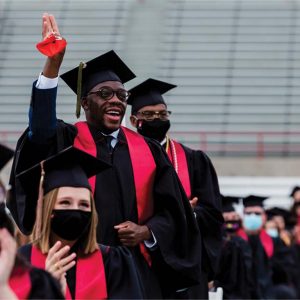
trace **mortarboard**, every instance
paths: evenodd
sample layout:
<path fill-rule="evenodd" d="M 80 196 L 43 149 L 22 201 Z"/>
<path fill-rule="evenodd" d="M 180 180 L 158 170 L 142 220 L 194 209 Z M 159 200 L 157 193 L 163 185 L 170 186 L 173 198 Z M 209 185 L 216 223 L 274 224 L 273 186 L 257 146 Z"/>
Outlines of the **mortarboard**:
<path fill-rule="evenodd" d="M 292 190 L 291 195 L 290 193 L 290 197 L 294 197 L 294 195 L 298 190 L 299 192 L 300 188 L 299 186 L 295 186 Z"/>
<path fill-rule="evenodd" d="M 166 92 L 176 87 L 175 85 L 150 78 L 140 84 L 129 90 L 130 96 L 128 100 L 128 104 L 132 105 L 132 114 L 136 113 L 139 109 L 145 106 L 152 105 L 162 104 L 166 104 L 162 96 Z"/>
<path fill-rule="evenodd" d="M 79 66 L 65 73 L 60 76 L 73 91 L 77 96 L 77 108 L 76 113 L 78 118 L 80 114 L 80 99 L 88 93 L 93 87 L 102 82 L 107 81 L 118 81 L 122 83 L 127 82 L 136 77 L 135 75 L 127 66 L 115 52 L 112 50 L 91 60 L 85 63 L 81 62 Z"/>
<path fill-rule="evenodd" d="M 268 219 L 270 219 L 275 216 L 280 216 L 284 218 L 285 220 L 289 215 L 289 211 L 288 211 L 285 209 L 278 207 L 273 207 L 268 209 L 267 208 L 266 213 L 268 217 Z"/>
<path fill-rule="evenodd" d="M 14 151 L 5 146 L 0 144 L 0 170 L 4 167 L 9 160 L 13 157 L 14 153 Z"/>
<path fill-rule="evenodd" d="M 243 203 L 244 207 L 258 206 L 263 207 L 263 201 L 270 197 L 263 196 L 251 195 L 247 196 L 248 197 L 243 198 Z"/>
<path fill-rule="evenodd" d="M 239 203 L 239 199 L 242 197 L 231 196 L 227 196 L 221 195 L 222 203 L 222 211 L 225 212 L 230 212 L 235 211 L 234 206 L 233 208 L 233 203 Z"/>
<path fill-rule="evenodd" d="M 99 173 L 111 166 L 109 164 L 90 155 L 72 146 L 67 148 L 55 155 L 48 158 L 41 163 L 37 164 L 30 168 L 20 173 L 16 176 L 21 183 L 26 195 L 26 203 L 31 206 L 35 203 L 40 202 L 43 196 L 53 189 L 65 186 L 72 187 L 83 187 L 91 189 L 88 178 Z M 36 216 L 30 214 L 27 218 L 26 222 L 31 224 L 30 229 L 26 228 L 27 231 L 31 231 Z"/>

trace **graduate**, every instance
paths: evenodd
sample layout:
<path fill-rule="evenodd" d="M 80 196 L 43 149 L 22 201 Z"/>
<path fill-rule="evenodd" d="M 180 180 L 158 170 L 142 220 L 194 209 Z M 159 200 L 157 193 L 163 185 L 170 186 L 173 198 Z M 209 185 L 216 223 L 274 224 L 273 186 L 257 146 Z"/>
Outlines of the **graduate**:
<path fill-rule="evenodd" d="M 35 266 L 47 270 L 60 282 L 63 293 L 67 299 L 144 299 L 148 297 L 142 284 L 148 284 L 155 287 L 155 275 L 152 281 L 149 272 L 149 282 L 142 282 L 132 254 L 126 247 L 110 247 L 97 244 L 96 231 L 98 220 L 88 176 L 89 178 L 105 169 L 110 168 L 107 164 L 73 147 L 71 147 L 17 175 L 19 179 L 26 185 L 33 180 L 36 184 L 29 188 L 34 190 L 38 200 L 35 225 L 33 231 L 33 243 L 20 248 L 20 252 Z M 160 298 L 161 294 L 157 294 L 155 298 Z"/>
<path fill-rule="evenodd" d="M 267 218 L 268 218 L 268 222 L 273 222 L 275 226 L 271 227 L 273 228 L 266 228 L 266 232 L 271 236 L 275 238 L 279 237 L 285 244 L 287 246 L 291 246 L 291 234 L 288 229 L 289 225 L 290 227 L 289 221 L 291 217 L 289 211 L 285 209 L 278 207 L 273 207 L 266 210 Z M 266 224 L 265 228 L 266 227 L 267 227 L 267 222 Z"/>
<path fill-rule="evenodd" d="M 179 143 L 168 136 L 168 132 L 171 126 L 169 118 L 171 113 L 168 109 L 162 95 L 177 86 L 150 78 L 140 84 L 129 90 L 130 94 L 128 102 L 131 106 L 131 113 L 130 120 L 132 125 L 136 128 L 138 133 L 148 138 L 152 138 L 160 143 L 165 149 L 180 179 L 194 212 L 201 233 L 203 249 L 204 249 L 202 259 L 203 263 L 202 267 L 203 271 L 201 275 L 201 285 L 189 290 L 189 296 L 183 294 L 182 297 L 200 298 L 204 299 L 208 297 L 208 282 L 213 279 L 216 268 L 217 259 L 221 245 L 221 229 L 223 221 L 221 210 L 221 205 L 218 181 L 214 167 L 208 156 L 203 152 L 199 150 L 193 150 Z"/>
<path fill-rule="evenodd" d="M 252 254 L 250 246 L 247 242 L 237 235 L 237 232 L 241 229 L 242 223 L 241 218 L 235 210 L 233 203 L 239 203 L 240 197 L 232 196 L 222 196 L 222 207 L 224 220 L 225 222 L 223 228 L 223 242 L 217 271 L 214 282 L 214 288 L 222 287 L 223 291 L 223 299 L 252 299 L 256 297 L 254 284 L 252 276 Z"/>
<path fill-rule="evenodd" d="M 37 203 L 29 203 L 22 184 L 15 174 L 25 170 L 32 165 L 72 145 L 112 164 L 112 168 L 106 170 L 96 175 L 91 184 L 94 193 L 95 205 L 102 225 L 97 230 L 97 241 L 110 246 L 124 245 L 130 247 L 143 270 L 145 263 L 160 276 L 160 284 L 166 295 L 174 291 L 198 283 L 199 279 L 201 254 L 200 235 L 192 210 L 177 175 L 165 154 L 156 142 L 142 137 L 129 129 L 120 126 L 125 113 L 129 92 L 125 89 L 124 84 L 135 77 L 133 73 L 114 51 L 110 51 L 65 73 L 61 77 L 77 96 L 77 116 L 79 116 L 81 106 L 85 113 L 86 122 L 77 122 L 74 126 L 56 118 L 56 100 L 58 76 L 65 49 L 47 58 L 43 71 L 38 80 L 33 84 L 29 118 L 29 127 L 23 134 L 18 143 L 11 176 L 10 208 L 21 230 L 25 233 L 30 233 L 34 222 L 32 217 Z M 54 16 L 46 14 L 43 17 L 43 36 L 45 41 L 50 33 L 61 38 Z M 156 290 L 152 288 L 146 294 L 151 295 Z M 147 271 L 143 276 L 147 280 Z"/>
<path fill-rule="evenodd" d="M 294 300 L 296 296 L 294 287 L 292 285 L 292 278 L 289 270 L 292 270 L 294 262 L 288 247 L 287 248 L 279 238 L 273 238 L 267 234 L 264 228 L 267 218 L 264 208 L 263 203 L 268 197 L 255 195 L 249 195 L 243 199 L 244 208 L 243 229 L 239 230 L 238 234 L 248 242 L 252 250 L 253 260 L 254 283 L 257 291 L 257 298 L 272 299 L 282 299 L 283 296 Z"/>
<path fill-rule="evenodd" d="M 17 254 L 17 244 L 14 238 L 14 232 L 15 230 L 13 221 L 6 210 L 4 202 L 0 202 L 0 207 L 0 300 L 15 299 L 64 299 L 60 289 L 59 283 L 47 272 L 43 270 L 34 267 L 26 262 L 21 256 Z"/>

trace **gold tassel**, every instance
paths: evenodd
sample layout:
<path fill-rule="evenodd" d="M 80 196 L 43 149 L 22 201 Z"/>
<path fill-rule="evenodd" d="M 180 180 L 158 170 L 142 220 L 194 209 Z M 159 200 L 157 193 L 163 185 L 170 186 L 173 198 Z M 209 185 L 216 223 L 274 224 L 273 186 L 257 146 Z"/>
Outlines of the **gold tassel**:
<path fill-rule="evenodd" d="M 42 214 L 43 204 L 43 200 L 44 192 L 43 188 L 45 172 L 44 169 L 44 161 L 43 161 L 40 163 L 41 167 L 41 175 L 39 185 L 39 191 L 37 203 L 36 212 L 36 231 L 37 235 L 36 238 L 39 238 L 41 235 L 42 217 L 43 218 Z"/>
<path fill-rule="evenodd" d="M 80 117 L 81 103 L 82 84 L 82 70 L 86 67 L 86 63 L 82 62 L 80 62 L 78 69 L 77 86 L 77 95 L 76 112 L 76 117 L 78 118 Z"/>

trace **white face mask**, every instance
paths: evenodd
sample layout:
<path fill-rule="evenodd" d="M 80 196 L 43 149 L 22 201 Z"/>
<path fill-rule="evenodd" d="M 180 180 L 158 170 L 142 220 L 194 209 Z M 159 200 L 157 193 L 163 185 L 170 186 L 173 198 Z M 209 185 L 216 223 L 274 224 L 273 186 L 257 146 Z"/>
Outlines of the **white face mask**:
<path fill-rule="evenodd" d="M 249 214 L 245 214 L 243 221 L 243 224 L 246 230 L 248 230 L 252 231 L 257 230 L 261 228 L 263 223 L 262 217 L 261 215 L 257 215 L 253 213 Z"/>
<path fill-rule="evenodd" d="M 273 238 L 277 238 L 279 235 L 279 233 L 277 229 L 275 228 L 268 228 L 270 229 L 266 229 L 267 234 Z"/>

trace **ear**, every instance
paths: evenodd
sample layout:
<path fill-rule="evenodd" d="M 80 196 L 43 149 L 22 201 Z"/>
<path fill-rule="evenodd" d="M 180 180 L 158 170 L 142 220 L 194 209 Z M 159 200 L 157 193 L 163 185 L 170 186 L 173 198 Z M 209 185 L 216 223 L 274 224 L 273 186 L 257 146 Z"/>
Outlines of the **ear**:
<path fill-rule="evenodd" d="M 136 128 L 137 128 L 137 124 L 138 120 L 136 116 L 132 115 L 131 114 L 130 119 L 131 125 Z"/>
<path fill-rule="evenodd" d="M 88 110 L 89 107 L 88 102 L 89 102 L 87 98 L 88 97 L 84 97 L 82 98 L 81 99 L 81 105 L 82 107 L 85 111 Z"/>

